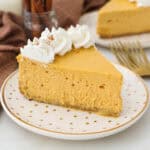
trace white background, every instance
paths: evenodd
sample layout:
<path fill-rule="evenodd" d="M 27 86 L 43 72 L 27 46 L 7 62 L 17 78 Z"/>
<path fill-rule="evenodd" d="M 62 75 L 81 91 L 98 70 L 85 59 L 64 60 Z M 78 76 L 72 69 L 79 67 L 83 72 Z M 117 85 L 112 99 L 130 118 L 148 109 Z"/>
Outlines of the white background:
<path fill-rule="evenodd" d="M 0 10 L 5 11 L 9 11 L 14 13 L 18 15 L 21 15 L 22 11 L 22 0 L 0 0 Z"/>

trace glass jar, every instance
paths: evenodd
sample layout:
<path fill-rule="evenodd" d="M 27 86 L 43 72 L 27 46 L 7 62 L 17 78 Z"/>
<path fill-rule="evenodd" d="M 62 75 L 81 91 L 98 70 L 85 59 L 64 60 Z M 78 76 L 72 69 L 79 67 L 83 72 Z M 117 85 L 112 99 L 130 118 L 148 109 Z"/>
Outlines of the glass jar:
<path fill-rule="evenodd" d="M 28 37 L 31 39 L 34 37 L 38 37 L 42 34 L 41 33 L 46 27 L 50 29 L 53 27 L 57 27 L 58 25 L 57 17 L 56 16 L 55 12 L 52 8 L 52 0 L 23 0 L 23 7 L 24 25 L 27 32 Z"/>

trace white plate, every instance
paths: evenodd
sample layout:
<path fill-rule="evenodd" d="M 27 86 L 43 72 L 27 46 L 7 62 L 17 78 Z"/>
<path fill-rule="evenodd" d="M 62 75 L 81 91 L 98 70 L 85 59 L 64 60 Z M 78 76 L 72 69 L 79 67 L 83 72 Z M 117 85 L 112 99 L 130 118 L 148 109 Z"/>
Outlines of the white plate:
<path fill-rule="evenodd" d="M 1 92 L 1 99 L 2 105 L 9 117 L 19 125 L 35 133 L 47 136 L 61 139 L 76 140 L 84 140 L 100 138 L 114 134 L 115 134 L 127 128 L 136 122 L 144 113 L 148 107 L 149 102 L 147 89 L 143 81 L 139 77 L 129 70 L 119 65 L 115 65 L 120 71 L 123 75 L 124 81 L 122 89 L 123 107 L 123 111 L 120 117 L 117 118 L 100 116 L 95 114 L 90 113 L 77 110 L 69 109 L 63 107 L 51 105 L 49 104 L 39 103 L 35 101 L 30 101 L 25 98 L 19 91 L 18 86 L 18 71 L 11 74 L 5 81 L 2 87 Z"/>
<path fill-rule="evenodd" d="M 94 39 L 96 43 L 97 44 L 98 44 L 104 47 L 109 47 L 109 45 L 113 42 L 117 41 L 128 42 L 134 42 L 138 40 L 141 44 L 143 48 L 147 48 L 150 47 L 150 33 L 139 34 L 137 35 L 124 36 L 113 38 L 103 38 L 99 37 L 96 33 L 96 29 L 97 17 L 98 11 L 94 11 L 94 12 L 87 13 L 80 18 L 79 23 L 80 24 L 86 24 L 88 25 L 90 29 Z"/>

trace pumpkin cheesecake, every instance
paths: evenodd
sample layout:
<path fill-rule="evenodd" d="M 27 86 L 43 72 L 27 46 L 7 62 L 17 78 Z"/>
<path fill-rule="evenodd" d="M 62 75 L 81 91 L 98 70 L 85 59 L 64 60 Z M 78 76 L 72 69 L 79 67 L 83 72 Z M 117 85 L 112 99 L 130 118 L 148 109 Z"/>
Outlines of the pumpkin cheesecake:
<path fill-rule="evenodd" d="M 60 28 L 56 30 L 51 31 L 45 30 L 39 39 L 34 39 L 33 42 L 29 41 L 27 45 L 21 49 L 21 54 L 19 54 L 17 58 L 19 65 L 19 87 L 22 94 L 29 99 L 41 102 L 67 107 L 74 108 L 82 110 L 91 111 L 100 114 L 110 116 L 119 116 L 122 110 L 121 87 L 122 89 L 122 74 L 94 47 L 92 39 L 87 26 L 78 26 L 76 27 L 72 27 L 66 30 Z"/>
<path fill-rule="evenodd" d="M 110 0 L 110 1 L 100 9 L 98 13 L 97 30 L 98 35 L 99 35 L 102 37 L 107 38 L 119 36 L 136 34 L 150 32 L 150 1 L 148 0 Z"/>

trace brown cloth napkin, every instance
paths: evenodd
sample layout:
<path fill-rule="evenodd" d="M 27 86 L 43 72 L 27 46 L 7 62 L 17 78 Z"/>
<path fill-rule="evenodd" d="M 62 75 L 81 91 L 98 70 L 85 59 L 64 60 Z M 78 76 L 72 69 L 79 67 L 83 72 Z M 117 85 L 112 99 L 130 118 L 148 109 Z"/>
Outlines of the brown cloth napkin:
<path fill-rule="evenodd" d="M 23 25 L 23 18 L 15 15 L 15 14 L 0 11 L 0 88 L 2 84 L 2 83 L 7 76 L 13 71 L 17 68 L 16 55 L 18 54 L 20 47 L 24 45 L 25 44 L 27 39 Z M 58 17 L 59 25 L 63 27 L 67 27 L 72 24 L 75 25 L 78 21 L 79 18 L 83 12 L 86 12 L 93 9 L 98 8 L 104 4 L 107 0 L 73 0 L 75 1 L 69 0 L 54 0 L 53 2 L 53 6 L 56 11 L 56 13 Z"/>
<path fill-rule="evenodd" d="M 26 40 L 26 36 L 23 27 L 23 22 L 22 18 L 11 13 L 5 13 L 0 11 L 0 86 L 5 78 L 13 71 L 17 68 L 16 58 L 15 60 L 16 55 L 19 51 L 19 47 L 25 44 Z"/>

